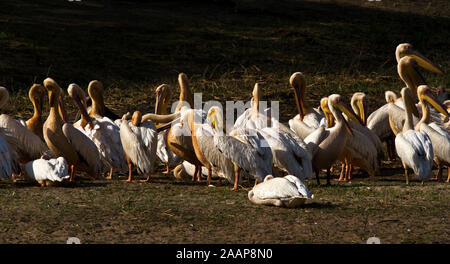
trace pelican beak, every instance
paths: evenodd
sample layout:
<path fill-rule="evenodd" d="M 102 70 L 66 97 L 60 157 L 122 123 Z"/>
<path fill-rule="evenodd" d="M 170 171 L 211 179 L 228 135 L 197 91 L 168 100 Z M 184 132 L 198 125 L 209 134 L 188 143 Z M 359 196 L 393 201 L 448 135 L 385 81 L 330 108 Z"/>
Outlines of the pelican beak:
<path fill-rule="evenodd" d="M 424 100 L 426 101 L 438 111 L 446 117 L 449 117 L 449 113 L 445 110 L 446 108 L 446 107 L 437 101 L 430 90 L 428 88 L 425 93 L 421 95 Z"/>
<path fill-rule="evenodd" d="M 164 90 L 160 89 L 156 92 L 156 99 L 155 112 L 156 114 L 160 114 L 160 112 L 162 100 L 161 100 L 163 95 L 163 91 Z"/>
<path fill-rule="evenodd" d="M 171 128 L 172 122 L 165 124 L 158 127 L 156 128 L 158 129 L 156 129 L 158 133 L 166 130 Z"/>
<path fill-rule="evenodd" d="M 304 104 L 301 97 L 301 90 L 299 82 L 291 77 L 291 86 L 293 87 L 295 95 L 296 104 L 298 109 L 299 114 L 299 118 L 302 122 L 305 115 L 305 114 L 303 110 L 304 108 Z"/>
<path fill-rule="evenodd" d="M 444 74 L 444 73 L 439 67 L 435 65 L 427 58 L 417 51 L 415 51 L 415 50 L 410 53 L 412 54 L 405 54 L 408 56 L 412 57 L 417 61 L 418 65 L 422 67 L 423 68 L 436 73 L 439 74 Z"/>
<path fill-rule="evenodd" d="M 69 95 L 75 102 L 79 109 L 82 116 L 88 123 L 91 129 L 94 127 L 92 120 L 87 112 L 85 105 L 84 105 L 80 96 L 77 92 L 76 92 L 69 94 Z"/>
<path fill-rule="evenodd" d="M 59 111 L 60 115 L 64 122 L 67 122 L 67 115 L 65 107 L 65 104 L 63 98 L 63 94 L 60 94 L 59 98 L 58 99 L 59 107 Z"/>
<path fill-rule="evenodd" d="M 358 100 L 357 102 L 360 113 L 361 125 L 366 126 L 366 120 L 367 106 L 368 105 L 364 104 L 363 100 Z"/>
<path fill-rule="evenodd" d="M 358 123 L 362 123 L 359 117 L 355 116 L 353 112 L 344 104 L 342 103 L 338 103 L 336 106 L 340 111 L 344 113 L 347 117 Z M 350 135 L 354 136 L 352 129 L 346 119 L 344 117 L 343 121 L 345 126 L 347 130 Z"/>

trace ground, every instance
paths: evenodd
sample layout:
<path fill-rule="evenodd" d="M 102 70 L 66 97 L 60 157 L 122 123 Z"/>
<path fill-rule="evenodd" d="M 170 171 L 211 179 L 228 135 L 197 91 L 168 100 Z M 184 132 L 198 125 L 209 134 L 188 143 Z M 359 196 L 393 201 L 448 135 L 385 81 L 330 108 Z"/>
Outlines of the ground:
<path fill-rule="evenodd" d="M 85 88 L 90 80 L 99 79 L 105 84 L 105 103 L 120 115 L 128 111 L 140 110 L 145 113 L 154 111 L 154 90 L 160 83 L 168 83 L 177 91 L 176 77 L 179 72 L 186 72 L 194 91 L 203 93 L 203 100 L 249 100 L 255 81 L 262 83 L 265 100 L 280 100 L 280 120 L 285 123 L 296 114 L 293 92 L 288 83 L 289 75 L 300 70 L 306 75 L 308 90 L 307 101 L 316 107 L 321 97 L 337 92 L 348 98 L 355 91 L 365 91 L 370 99 L 370 112 L 384 103 L 384 91 L 390 89 L 398 93 L 403 84 L 396 73 L 395 48 L 399 43 L 410 42 L 422 53 L 446 71 L 450 65 L 448 45 L 450 23 L 448 1 L 390 1 L 372 2 L 346 0 L 322 1 L 213 1 L 194 2 L 164 1 L 144 4 L 139 1 L 7 1 L 0 2 L 0 84 L 10 90 L 11 100 L 1 111 L 16 117 L 30 118 L 32 109 L 26 93 L 33 82 L 41 82 L 47 75 L 53 78 L 64 88 L 74 81 Z M 215 187 L 206 187 L 206 183 L 177 182 L 173 177 L 159 174 L 164 169 L 160 164 L 150 183 L 124 183 L 124 174 L 111 181 L 82 178 L 68 186 L 44 188 L 21 182 L 0 181 L 0 243 L 65 243 L 68 237 L 75 236 L 85 243 L 365 243 L 368 237 L 377 236 L 384 243 L 449 243 L 449 185 L 441 182 L 427 182 L 423 185 L 416 179 L 406 187 L 399 160 L 382 166 L 373 184 L 359 170 L 350 184 L 333 181 L 331 187 L 317 186 L 314 180 L 306 183 L 315 197 L 301 208 L 289 209 L 252 205 L 247 198 L 249 187 L 245 180 L 237 192 L 230 191 L 232 186 L 214 182 Z M 449 86 L 449 77 L 421 71 L 431 86 Z M 75 106 L 66 95 L 66 101 L 71 119 L 75 119 Z"/>

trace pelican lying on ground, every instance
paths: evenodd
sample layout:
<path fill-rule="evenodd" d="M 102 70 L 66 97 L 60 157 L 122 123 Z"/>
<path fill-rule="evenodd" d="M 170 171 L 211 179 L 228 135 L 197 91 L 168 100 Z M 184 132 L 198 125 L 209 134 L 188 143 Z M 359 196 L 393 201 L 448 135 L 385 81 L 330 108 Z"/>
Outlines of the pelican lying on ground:
<path fill-rule="evenodd" d="M 68 165 L 66 161 L 63 157 L 59 157 L 56 159 L 50 159 L 48 160 L 43 158 L 28 162 L 24 167 L 25 175 L 30 179 L 36 181 L 43 187 L 48 186 L 52 186 L 56 184 L 69 179 L 70 177 L 68 171 Z"/>
<path fill-rule="evenodd" d="M 341 96 L 337 94 L 333 94 L 328 97 L 328 108 L 336 121 L 336 123 L 333 127 L 325 129 L 324 127 L 319 127 L 304 140 L 313 157 L 312 161 L 312 165 L 316 175 L 317 183 L 320 184 L 319 173 L 320 169 L 327 169 L 327 185 L 330 185 L 330 167 L 341 155 L 344 150 L 347 143 L 347 139 L 352 140 L 354 135 L 353 131 L 341 112 L 344 112 L 347 116 L 357 120 L 353 113 L 346 107 Z M 352 138 L 349 138 L 349 133 L 352 137 Z"/>
<path fill-rule="evenodd" d="M 120 137 L 125 154 L 129 169 L 128 183 L 132 181 L 132 165 L 134 164 L 137 168 L 139 173 L 147 175 L 146 183 L 150 180 L 150 176 L 154 169 L 154 164 L 156 156 L 157 138 L 157 133 L 155 125 L 150 120 L 142 124 L 142 115 L 139 111 L 135 111 L 130 122 L 123 120 L 120 127 Z"/>
<path fill-rule="evenodd" d="M 422 85 L 417 88 L 418 97 L 421 103 L 422 107 L 422 111 L 423 115 L 421 120 L 415 125 L 415 130 L 420 131 L 426 133 L 429 137 L 432 143 L 434 156 L 434 160 L 438 166 L 438 171 L 435 180 L 442 179 L 442 170 L 443 166 L 450 166 L 450 134 L 441 127 L 435 123 L 430 123 L 430 115 L 428 103 L 430 105 L 447 117 L 450 116 L 441 104 L 435 99 L 430 90 L 428 86 Z M 448 170 L 448 176 L 450 176 L 450 170 Z"/>
<path fill-rule="evenodd" d="M 112 179 L 113 170 L 117 170 L 123 172 L 128 169 L 120 138 L 120 134 L 118 125 L 107 117 L 98 118 L 98 115 L 93 116 L 89 116 L 86 109 L 86 104 L 84 100 L 86 97 L 84 91 L 76 84 L 70 84 L 68 88 L 68 94 L 76 104 L 81 114 L 81 119 L 76 122 L 73 126 L 79 130 L 88 137 L 89 137 L 96 146 L 100 154 L 100 158 L 104 164 L 104 167 L 109 169 L 109 175 L 107 179 Z"/>
<path fill-rule="evenodd" d="M 304 75 L 300 72 L 295 72 L 297 73 L 292 74 L 289 81 L 294 90 L 296 102 L 298 113 L 295 117 L 289 120 L 289 126 L 300 138 L 304 139 L 317 128 L 320 126 L 320 122 L 324 116 L 316 109 L 307 106 L 304 100 L 304 96 L 306 88 L 306 83 Z"/>
<path fill-rule="evenodd" d="M 46 78 L 43 83 L 45 88 L 48 90 L 50 109 L 49 115 L 43 126 L 44 131 L 43 132 L 45 141 L 50 149 L 52 150 L 55 156 L 59 157 L 61 156 L 65 158 L 71 169 L 70 180 L 71 182 L 74 178 L 76 170 L 85 171 L 92 177 L 98 178 L 101 172 L 102 165 L 100 160 L 100 156 L 96 146 L 89 138 L 69 123 L 65 123 L 58 112 L 60 106 L 62 106 L 61 111 L 64 115 L 65 110 L 62 104 L 62 98 L 61 96 L 62 90 L 58 84 L 51 78 Z"/>
<path fill-rule="evenodd" d="M 392 126 L 392 131 L 396 134 L 395 143 L 397 153 L 401 159 L 404 168 L 406 180 L 406 184 L 409 184 L 408 172 L 408 168 L 412 168 L 417 176 L 423 181 L 424 179 L 431 178 L 432 174 L 433 156 L 433 150 L 432 143 L 429 136 L 426 133 L 414 130 L 412 119 L 412 110 L 411 112 L 412 99 L 407 88 L 403 88 L 401 91 L 402 98 L 404 102 L 405 110 L 405 122 L 401 131 L 399 131 L 396 127 Z"/>
<path fill-rule="evenodd" d="M 279 177 L 275 178 L 271 175 L 268 175 L 263 182 L 253 187 L 254 188 L 248 192 L 248 197 L 251 202 L 255 204 L 269 205 L 289 207 L 296 207 L 304 203 L 308 199 L 312 199 L 313 196 L 310 193 L 307 187 L 296 177 L 292 175 L 288 175 L 284 177 Z"/>

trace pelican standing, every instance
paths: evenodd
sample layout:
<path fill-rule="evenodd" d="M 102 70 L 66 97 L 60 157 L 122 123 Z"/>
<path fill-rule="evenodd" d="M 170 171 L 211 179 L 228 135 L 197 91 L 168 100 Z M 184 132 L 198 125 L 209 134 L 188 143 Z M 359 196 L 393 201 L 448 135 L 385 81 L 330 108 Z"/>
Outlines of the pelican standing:
<path fill-rule="evenodd" d="M 120 137 L 128 164 L 129 170 L 128 182 L 132 182 L 132 165 L 134 164 L 137 168 L 139 173 L 147 175 L 146 183 L 150 180 L 150 176 L 154 169 L 154 164 L 156 156 L 157 136 L 156 128 L 153 122 L 148 122 L 142 123 L 142 115 L 139 111 L 135 111 L 130 122 L 123 120 L 120 127 Z"/>
<path fill-rule="evenodd" d="M 422 107 L 422 118 L 415 126 L 415 130 L 417 130 L 426 133 L 429 137 L 432 143 L 434 156 L 434 160 L 438 167 L 437 177 L 433 178 L 437 180 L 442 178 L 442 170 L 443 166 L 450 166 L 450 134 L 444 129 L 434 122 L 430 124 L 430 114 L 428 104 L 429 104 L 445 116 L 448 117 L 449 115 L 442 105 L 435 99 L 430 90 L 428 86 L 422 85 L 417 88 L 418 97 Z M 448 170 L 448 176 L 450 176 L 450 170 Z"/>
<path fill-rule="evenodd" d="M 71 182 L 74 178 L 76 170 L 86 171 L 90 176 L 97 178 L 101 171 L 101 167 L 100 156 L 94 143 L 86 136 L 72 125 L 64 122 L 58 112 L 62 99 L 61 95 L 62 90 L 58 84 L 51 78 L 46 78 L 43 83 L 45 88 L 48 90 L 50 109 L 49 115 L 43 126 L 43 132 L 45 141 L 56 157 L 63 156 L 71 169 L 70 180 Z M 62 106 L 62 113 L 66 112 Z"/>
<path fill-rule="evenodd" d="M 409 184 L 408 168 L 412 168 L 417 176 L 423 181 L 423 179 L 430 178 L 432 174 L 433 156 L 433 150 L 432 143 L 429 137 L 426 133 L 414 130 L 412 119 L 412 110 L 411 112 L 412 99 L 407 88 L 402 88 L 401 93 L 405 109 L 405 122 L 401 131 L 397 130 L 393 125 L 392 128 L 395 135 L 396 133 L 395 144 L 397 153 L 401 159 L 404 168 L 406 180 L 406 184 Z"/>
<path fill-rule="evenodd" d="M 341 155 L 345 148 L 349 134 L 353 137 L 354 134 L 351 127 L 343 116 L 341 112 L 343 112 L 349 117 L 351 116 L 355 119 L 357 119 L 351 111 L 344 104 L 341 96 L 337 94 L 333 94 L 328 97 L 328 107 L 336 122 L 334 126 L 330 128 L 319 127 L 304 140 L 306 144 L 313 154 L 312 165 L 316 175 L 317 184 L 320 184 L 319 173 L 320 169 L 327 169 L 327 185 L 330 185 L 330 167 Z"/>

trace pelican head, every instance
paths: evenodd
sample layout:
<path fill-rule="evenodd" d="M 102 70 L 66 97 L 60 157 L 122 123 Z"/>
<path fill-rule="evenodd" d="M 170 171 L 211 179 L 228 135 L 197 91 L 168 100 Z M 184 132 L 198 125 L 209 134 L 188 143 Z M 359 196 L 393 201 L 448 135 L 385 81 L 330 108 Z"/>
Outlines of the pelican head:
<path fill-rule="evenodd" d="M 333 94 L 328 97 L 328 107 L 335 117 L 337 119 L 336 115 L 334 112 L 335 109 L 337 109 L 343 113 L 349 118 L 355 121 L 356 122 L 361 123 L 359 117 L 355 116 L 352 111 L 350 111 L 348 107 L 345 104 L 342 97 L 338 94 Z M 345 118 L 342 118 L 342 121 L 347 130 L 350 135 L 354 136 L 354 134 L 350 126 Z"/>
<path fill-rule="evenodd" d="M 422 104 L 426 101 L 428 103 L 438 111 L 446 117 L 450 116 L 446 110 L 446 106 L 443 105 L 437 101 L 432 92 L 430 88 L 426 85 L 420 85 L 417 90 L 417 95 Z"/>
<path fill-rule="evenodd" d="M 444 74 L 442 70 L 437 66 L 432 63 L 431 61 L 414 49 L 412 45 L 408 43 L 404 43 L 397 46 L 395 54 L 396 55 L 397 63 L 399 63 L 401 58 L 408 56 L 413 58 L 417 61 L 418 65 L 426 69 L 439 74 Z"/>
<path fill-rule="evenodd" d="M 85 93 L 80 86 L 74 83 L 73 83 L 69 85 L 67 90 L 68 92 L 69 97 L 71 97 L 76 104 L 81 114 L 82 118 L 81 124 L 79 125 L 84 128 L 88 123 L 92 129 L 93 125 L 92 121 L 87 112 L 86 101 L 86 97 Z"/>
<path fill-rule="evenodd" d="M 180 111 L 183 105 L 183 102 L 187 102 L 190 106 L 193 109 L 194 105 L 193 95 L 189 85 L 189 83 L 187 75 L 183 73 L 179 73 L 178 80 L 180 88 L 180 95 L 178 104 L 176 108 L 176 112 Z"/>
<path fill-rule="evenodd" d="M 140 126 L 142 119 L 142 113 L 139 111 L 135 111 L 132 116 L 131 121 L 134 126 Z"/>
<path fill-rule="evenodd" d="M 326 128 L 329 128 L 334 126 L 334 119 L 332 114 L 328 106 L 328 99 L 329 98 L 325 97 L 320 100 L 320 107 L 322 110 L 326 119 Z"/>
<path fill-rule="evenodd" d="M 158 114 L 166 114 L 166 109 L 169 102 L 172 96 L 172 91 L 170 86 L 166 84 L 161 84 L 163 85 L 158 86 L 156 90 L 155 91 L 156 96 L 155 113 Z"/>
<path fill-rule="evenodd" d="M 306 83 L 304 75 L 300 72 L 297 72 L 292 74 L 289 81 L 294 90 L 296 98 L 296 104 L 298 109 L 299 115 L 299 119 L 303 121 L 303 119 L 305 115 L 307 110 L 305 105 L 303 99 Z"/>
<path fill-rule="evenodd" d="M 61 117 L 64 121 L 67 121 L 67 116 L 65 108 L 65 105 L 63 100 L 64 92 L 60 86 L 51 78 L 46 78 L 43 82 L 44 87 L 46 88 L 48 92 L 49 100 L 50 107 L 56 109 L 57 106 Z"/>
<path fill-rule="evenodd" d="M 89 83 L 88 88 L 88 93 L 92 100 L 92 104 L 91 115 L 97 115 L 103 117 L 105 114 L 105 107 L 103 97 L 104 88 L 102 82 L 101 82 L 97 80 L 94 80 Z"/>
<path fill-rule="evenodd" d="M 366 126 L 366 118 L 368 110 L 367 111 L 368 105 L 368 101 L 365 93 L 359 92 L 355 92 L 357 93 L 354 93 L 351 99 L 351 106 L 355 114 L 356 112 L 358 116 L 359 116 L 362 122 L 361 125 Z"/>
<path fill-rule="evenodd" d="M 30 100 L 35 106 L 39 114 L 42 112 L 42 109 L 44 97 L 46 95 L 46 91 L 44 87 L 42 85 L 38 84 L 33 84 L 29 91 L 29 96 Z"/>
<path fill-rule="evenodd" d="M 0 108 L 1 108 L 8 102 L 9 98 L 9 94 L 8 90 L 4 87 L 0 86 Z"/>
<path fill-rule="evenodd" d="M 389 91 L 389 90 L 385 92 L 385 99 L 387 103 L 395 103 L 396 99 L 397 101 L 397 96 L 393 91 Z"/>
<path fill-rule="evenodd" d="M 207 119 L 211 126 L 212 127 L 219 133 L 225 132 L 225 130 L 223 120 L 223 113 L 222 109 L 216 106 L 214 106 L 210 108 L 207 114 Z"/>
<path fill-rule="evenodd" d="M 254 88 L 252 92 L 252 107 L 256 113 L 257 112 L 259 111 L 259 101 L 260 103 L 262 92 L 259 83 L 255 83 Z"/>

